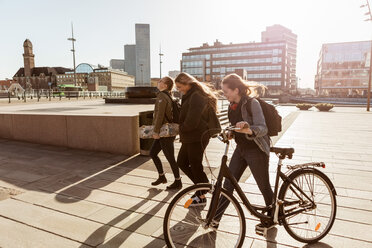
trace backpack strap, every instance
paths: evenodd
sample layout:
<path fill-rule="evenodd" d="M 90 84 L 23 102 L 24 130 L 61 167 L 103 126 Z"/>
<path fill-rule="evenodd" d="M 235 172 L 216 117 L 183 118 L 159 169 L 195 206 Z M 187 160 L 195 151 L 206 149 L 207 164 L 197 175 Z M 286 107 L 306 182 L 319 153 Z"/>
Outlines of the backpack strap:
<path fill-rule="evenodd" d="M 252 117 L 253 116 L 252 111 L 252 106 L 251 108 L 253 97 L 248 97 L 246 107 L 247 111 L 249 115 L 250 116 Z"/>
<path fill-rule="evenodd" d="M 250 116 L 254 116 L 252 114 L 251 104 L 252 106 L 252 101 L 254 97 L 248 97 L 247 104 L 247 111 Z M 272 140 L 270 136 L 268 135 L 267 135 L 269 139 L 269 147 L 272 147 L 274 145 Z"/>
<path fill-rule="evenodd" d="M 170 94 L 166 91 L 160 91 L 163 93 L 168 96 L 171 102 L 171 106 L 172 116 L 173 114 L 173 100 Z M 170 124 L 173 120 L 170 120 L 168 117 L 166 113 L 165 112 L 165 117 Z"/>

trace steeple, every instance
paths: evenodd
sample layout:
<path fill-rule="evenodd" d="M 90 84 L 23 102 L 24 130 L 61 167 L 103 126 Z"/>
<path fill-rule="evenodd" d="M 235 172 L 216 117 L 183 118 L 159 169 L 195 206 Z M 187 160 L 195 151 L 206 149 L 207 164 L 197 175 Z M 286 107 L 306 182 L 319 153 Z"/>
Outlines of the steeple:
<path fill-rule="evenodd" d="M 31 71 L 35 66 L 34 61 L 34 57 L 32 44 L 30 40 L 26 39 L 24 42 L 23 46 L 24 48 L 24 55 L 23 53 L 24 61 L 24 76 L 31 76 Z"/>

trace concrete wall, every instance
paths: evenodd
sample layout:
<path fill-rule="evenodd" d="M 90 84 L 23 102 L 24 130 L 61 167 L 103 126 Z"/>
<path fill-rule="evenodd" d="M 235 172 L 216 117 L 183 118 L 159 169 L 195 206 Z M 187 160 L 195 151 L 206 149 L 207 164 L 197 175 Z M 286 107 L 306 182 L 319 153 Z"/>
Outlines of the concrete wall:
<path fill-rule="evenodd" d="M 139 138 L 138 133 L 139 121 L 138 116 L 95 116 L 73 115 L 58 115 L 0 114 L 0 138 L 10 139 L 30 142 L 34 143 L 61 146 L 89 150 L 122 154 L 130 156 L 139 153 Z"/>

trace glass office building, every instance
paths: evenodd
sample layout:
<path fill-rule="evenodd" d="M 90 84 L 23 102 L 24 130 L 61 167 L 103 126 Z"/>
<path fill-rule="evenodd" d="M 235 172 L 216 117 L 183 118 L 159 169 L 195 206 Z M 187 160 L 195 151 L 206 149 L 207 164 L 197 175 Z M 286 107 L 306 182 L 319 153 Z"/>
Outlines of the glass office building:
<path fill-rule="evenodd" d="M 267 86 L 270 95 L 279 95 L 283 93 L 293 93 L 297 90 L 296 73 L 296 64 L 297 36 L 290 30 L 280 25 L 275 25 L 266 28 L 266 31 L 262 32 L 262 42 L 255 42 L 235 44 L 223 44 L 217 40 L 212 46 L 205 42 L 201 47 L 188 48 L 189 51 L 182 54 L 181 67 L 181 71 L 186 72 L 194 76 L 199 80 L 203 81 L 212 82 L 218 89 L 221 80 L 224 76 L 232 73 L 236 73 L 243 77 L 245 80 L 254 81 Z"/>
<path fill-rule="evenodd" d="M 357 42 L 333 43 L 323 44 L 319 57 L 317 68 L 317 73 L 315 77 L 315 89 L 318 96 L 345 97 L 361 97 L 366 96 L 368 88 L 370 61 L 371 41 L 361 41 Z"/>
<path fill-rule="evenodd" d="M 245 79 L 249 81 L 256 81 L 268 87 L 271 94 L 280 94 L 287 87 L 289 87 L 289 78 L 287 74 L 288 69 L 286 64 L 287 58 L 286 42 L 245 43 L 239 44 L 229 44 L 225 45 L 217 40 L 212 47 L 205 43 L 202 47 L 190 48 L 188 53 L 183 53 L 181 64 L 181 71 L 189 73 L 201 81 L 212 82 L 218 88 L 220 82 L 225 75 L 245 70 Z"/>

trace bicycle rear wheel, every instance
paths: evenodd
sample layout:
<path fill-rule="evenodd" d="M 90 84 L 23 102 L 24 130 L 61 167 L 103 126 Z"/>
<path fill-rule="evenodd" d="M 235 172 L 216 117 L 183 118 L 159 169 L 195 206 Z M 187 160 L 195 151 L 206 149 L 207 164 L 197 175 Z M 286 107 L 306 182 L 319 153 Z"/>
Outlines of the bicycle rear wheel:
<path fill-rule="evenodd" d="M 222 189 L 221 193 L 230 203 L 219 223 L 218 228 L 214 227 L 207 227 L 205 224 L 206 217 L 210 204 L 212 196 L 211 188 L 211 184 L 198 184 L 186 188 L 176 195 L 169 205 L 166 212 L 164 220 L 163 228 L 165 240 L 169 248 L 170 247 L 241 247 L 244 241 L 245 233 L 245 217 L 242 209 L 235 197 Z M 196 195 L 200 195 L 200 192 L 206 192 L 205 196 L 207 200 L 206 205 L 202 206 L 194 206 L 190 205 L 190 198 Z"/>
<path fill-rule="evenodd" d="M 327 176 L 318 170 L 309 168 L 298 170 L 289 175 L 289 177 L 305 194 L 302 193 L 287 181 L 281 187 L 278 198 L 283 201 L 283 203 L 280 208 L 280 213 L 283 217 L 283 224 L 288 233 L 295 239 L 301 242 L 308 243 L 315 243 L 324 237 L 331 229 L 335 219 L 337 206 L 336 202 L 335 191 L 333 185 Z M 306 198 L 305 193 L 314 203 L 314 204 L 308 199 Z"/>

